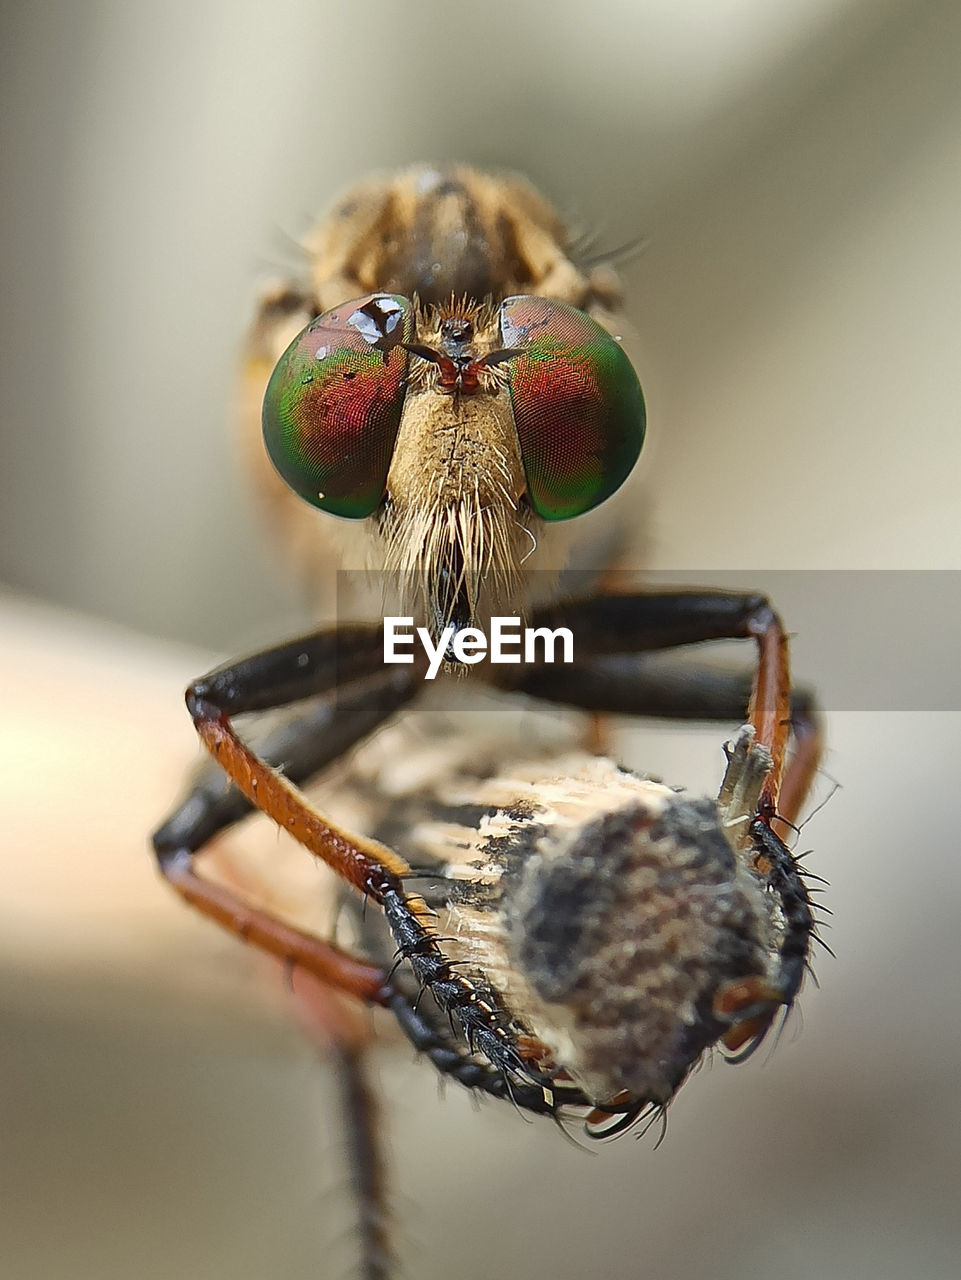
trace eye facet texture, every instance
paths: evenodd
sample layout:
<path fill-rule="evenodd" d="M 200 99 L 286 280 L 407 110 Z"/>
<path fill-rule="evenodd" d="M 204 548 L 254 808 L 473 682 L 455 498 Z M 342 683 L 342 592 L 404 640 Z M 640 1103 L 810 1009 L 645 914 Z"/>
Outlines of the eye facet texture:
<path fill-rule="evenodd" d="M 266 449 L 277 471 L 293 490 L 316 507 L 340 516 L 362 519 L 375 511 L 383 496 L 406 392 L 408 354 L 401 344 L 413 336 L 413 305 L 407 298 L 386 294 L 375 294 L 345 303 L 313 320 L 290 344 L 272 373 L 265 396 L 262 421 Z"/>
<path fill-rule="evenodd" d="M 507 364 L 508 381 L 531 507 L 546 522 L 575 517 L 600 504 L 620 487 L 634 466 L 644 439 L 646 415 L 642 391 L 634 369 L 618 342 L 590 316 L 568 305 L 528 295 L 508 298 L 500 308 L 501 331 L 505 347 L 521 349 Z"/>

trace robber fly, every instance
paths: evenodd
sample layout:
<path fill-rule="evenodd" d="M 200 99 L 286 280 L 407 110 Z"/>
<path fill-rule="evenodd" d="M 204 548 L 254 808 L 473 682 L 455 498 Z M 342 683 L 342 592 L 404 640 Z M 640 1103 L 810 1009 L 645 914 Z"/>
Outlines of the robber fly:
<path fill-rule="evenodd" d="M 560 219 L 523 179 L 426 166 L 364 183 L 346 196 L 308 242 L 309 277 L 273 288 L 263 300 L 250 344 L 247 433 L 262 435 L 274 471 L 261 470 L 273 519 L 316 579 L 333 563 L 380 570 L 395 607 L 420 625 L 456 669 L 459 639 L 513 609 L 537 628 L 568 628 L 577 640 L 573 663 L 488 664 L 472 674 L 516 727 L 522 695 L 597 711 L 741 722 L 718 800 L 692 800 L 558 739 L 484 737 L 491 722 L 459 714 L 412 720 L 424 697 L 424 661 L 387 666 L 377 617 L 329 628 L 216 670 L 190 685 L 186 702 L 215 764 L 153 838 L 161 872 L 182 897 L 236 935 L 318 980 L 323 992 L 391 1010 L 405 1035 L 446 1077 L 535 1113 L 583 1119 L 590 1136 L 616 1135 L 667 1104 L 702 1054 L 716 1044 L 744 1057 L 794 1000 L 803 977 L 813 925 L 807 892 L 783 839 L 818 761 L 818 732 L 810 701 L 790 692 L 786 633 L 764 597 L 711 591 L 601 594 L 600 575 L 618 551 L 614 506 L 643 446 L 646 412 L 638 378 L 619 340 L 617 283 L 606 265 L 580 266 Z M 195 854 L 255 806 L 340 877 L 352 944 L 295 925 L 197 870 Z M 738 636 L 756 643 L 754 678 L 650 667 L 651 651 Z M 351 831 L 306 797 L 300 786 L 350 752 Z M 366 1275 L 386 1276 L 390 1262 L 376 1177 L 362 1185 Z M 236 715 L 288 708 L 253 749 L 232 724 Z M 368 1103 L 353 1114 L 358 1168 L 373 1168 Z M 595 569 L 590 591 L 573 597 L 560 572 L 569 560 Z M 345 1042 L 343 1060 L 359 1080 L 359 1046 Z M 416 768 L 417 742 L 431 746 L 429 770 Z M 792 719 L 797 747 L 789 767 L 784 758 Z"/>

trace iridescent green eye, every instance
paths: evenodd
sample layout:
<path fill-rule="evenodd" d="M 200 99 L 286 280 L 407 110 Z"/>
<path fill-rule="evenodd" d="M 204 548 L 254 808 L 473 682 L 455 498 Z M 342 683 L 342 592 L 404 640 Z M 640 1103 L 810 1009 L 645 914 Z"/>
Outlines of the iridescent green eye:
<path fill-rule="evenodd" d="M 347 303 L 319 316 L 299 334 L 281 357 L 268 383 L 262 417 L 265 446 L 276 469 L 289 486 L 309 503 L 337 515 L 360 519 L 371 514 L 382 501 L 405 397 L 408 354 L 401 344 L 410 341 L 413 333 L 413 305 L 407 298 L 376 293 Z"/>
<path fill-rule="evenodd" d="M 530 295 L 507 298 L 499 310 L 504 347 L 521 349 L 505 366 L 531 506 L 542 519 L 552 522 L 577 516 L 600 504 L 620 487 L 635 464 L 644 440 L 646 416 L 642 391 L 630 361 L 614 338 L 591 317 L 571 306 Z"/>

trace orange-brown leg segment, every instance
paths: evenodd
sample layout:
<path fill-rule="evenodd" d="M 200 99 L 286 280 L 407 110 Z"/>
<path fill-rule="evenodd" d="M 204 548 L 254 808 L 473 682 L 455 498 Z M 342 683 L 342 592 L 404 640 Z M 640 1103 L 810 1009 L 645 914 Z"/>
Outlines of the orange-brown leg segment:
<path fill-rule="evenodd" d="M 183 855 L 160 859 L 160 867 L 165 877 L 183 899 L 242 940 L 279 959 L 289 966 L 302 969 L 334 988 L 369 1003 L 385 1003 L 385 974 L 381 969 L 309 933 L 296 929 L 272 914 L 249 905 L 232 890 L 197 875 Z"/>
<path fill-rule="evenodd" d="M 818 707 L 809 694 L 803 691 L 794 694 L 791 701 L 791 725 L 793 736 L 793 753 L 785 768 L 778 797 L 777 819 L 773 825 L 776 832 L 783 838 L 798 820 L 801 809 L 812 788 L 824 749 L 823 725 Z"/>
<path fill-rule="evenodd" d="M 211 702 L 206 680 L 190 687 L 186 698 L 201 738 L 235 784 L 255 805 L 346 881 L 380 905 L 402 956 L 407 960 L 420 986 L 429 988 L 444 1013 L 457 1018 L 470 1051 L 483 1053 L 495 1069 L 492 1077 L 488 1067 L 476 1087 L 483 1087 L 500 1072 L 524 1079 L 510 1092 L 532 1109 L 543 1109 L 541 1084 L 521 1056 L 510 1033 L 509 1023 L 492 997 L 460 973 L 443 954 L 435 938 L 430 909 L 419 895 L 405 893 L 404 878 L 412 872 L 407 863 L 391 850 L 371 839 L 350 835 L 316 812 L 303 794 L 284 777 L 266 765 L 237 735 L 228 716 Z"/>
<path fill-rule="evenodd" d="M 413 1039 L 425 1043 L 441 1069 L 489 1092 L 502 1092 L 508 1075 L 507 1091 L 519 1104 L 534 1110 L 553 1110 L 545 1101 L 542 1084 L 517 1050 L 510 1033 L 510 1024 L 489 992 L 472 984 L 443 954 L 435 938 L 432 913 L 419 895 L 406 893 L 404 881 L 410 870 L 404 859 L 376 841 L 348 833 L 316 811 L 289 778 L 264 761 L 234 730 L 231 716 L 267 709 L 336 689 L 332 707 L 334 725 L 326 748 L 313 754 L 313 766 L 327 762 L 356 742 L 378 721 L 372 715 L 360 717 L 337 683 L 346 675 L 372 689 L 373 705 L 398 707 L 418 689 L 423 671 L 416 666 L 382 667 L 382 634 L 371 629 L 354 628 L 312 637 L 219 669 L 189 686 L 186 700 L 200 736 L 240 793 L 359 891 L 379 903 L 399 949 L 420 987 L 429 987 L 442 1011 L 457 1023 L 469 1049 L 454 1048 L 419 1025 L 415 1008 L 404 1008 L 406 998 L 386 983 L 375 999 L 389 1004 Z M 193 829 L 211 833 L 210 801 L 202 799 L 191 814 L 196 794 L 155 835 L 154 844 L 162 871 L 190 902 L 263 949 L 295 960 L 342 990 L 363 989 L 371 973 L 359 972 L 340 954 L 239 901 L 236 896 L 201 879 L 192 868 Z M 223 811 L 237 817 L 236 802 L 228 795 Z M 471 1061 L 471 1053 L 483 1054 L 490 1066 Z"/>
<path fill-rule="evenodd" d="M 816 770 L 821 747 L 817 716 L 810 697 L 791 697 L 788 639 L 778 616 L 765 597 L 716 591 L 680 591 L 603 597 L 539 610 L 531 619 L 533 626 L 569 627 L 574 635 L 576 660 L 574 666 L 506 667 L 494 677 L 507 686 L 538 696 L 590 709 L 630 715 L 652 715 L 675 719 L 741 719 L 746 713 L 755 730 L 756 740 L 770 750 L 773 764 L 761 796 L 758 814 L 771 824 L 781 818 L 793 822 Z M 758 654 L 753 680 L 747 685 L 742 677 L 688 667 L 668 669 L 644 655 L 710 640 L 754 638 Z M 786 746 L 793 723 L 796 749 L 792 761 L 786 765 Z"/>
<path fill-rule="evenodd" d="M 289 801 L 298 835 L 310 828 L 310 838 L 331 853 L 329 860 L 362 890 L 379 875 L 398 887 L 404 864 L 379 846 L 353 839 L 297 804 L 293 783 L 247 751 L 232 732 L 223 707 L 258 709 L 314 697 L 316 703 L 290 719 L 264 742 L 263 752 L 295 778 L 305 778 L 338 757 L 406 701 L 416 687 L 410 674 L 380 667 L 380 637 L 360 630 L 310 637 L 219 670 L 193 685 L 187 695 L 195 720 L 217 756 L 223 756 L 222 741 L 239 747 L 232 774 L 246 783 L 243 794 L 202 775 L 187 798 L 155 834 L 154 844 L 161 872 L 183 898 L 231 932 L 286 964 L 298 1005 L 331 1046 L 342 1096 L 346 1146 L 357 1199 L 362 1270 L 365 1280 L 387 1280 L 392 1270 L 383 1164 L 374 1096 L 367 1080 L 365 1052 L 370 1030 L 353 1001 L 391 1005 L 399 998 L 384 970 L 249 904 L 233 890 L 199 876 L 193 865 L 194 856 L 213 835 L 241 817 L 262 794 L 275 799 L 269 811 L 277 813 L 277 798 Z"/>
<path fill-rule="evenodd" d="M 294 783 L 338 757 L 417 690 L 422 673 L 416 666 L 382 668 L 381 633 L 355 629 L 311 637 L 219 669 L 190 686 L 186 698 L 201 737 L 237 789 L 225 792 L 205 777 L 153 837 L 161 871 L 188 901 L 238 935 L 290 964 L 295 988 L 300 974 L 312 974 L 334 989 L 389 1006 L 412 1042 L 444 1072 L 471 1088 L 511 1099 L 524 1109 L 551 1113 L 562 1103 L 582 1104 L 581 1092 L 544 1080 L 523 1060 L 510 1035 L 510 1024 L 491 993 L 473 984 L 444 956 L 435 938 L 431 914 L 420 896 L 405 892 L 406 862 L 378 842 L 349 834 L 316 812 Z M 192 867 L 193 854 L 220 829 L 244 815 L 249 804 L 261 809 L 356 889 L 380 904 L 401 956 L 407 960 L 419 990 L 429 986 L 439 1007 L 461 1034 L 433 1025 L 418 1012 L 418 1001 L 374 967 L 247 904 L 234 892 L 201 878 Z M 261 748 L 266 761 L 236 734 L 230 716 L 331 692 L 318 711 L 291 722 Z M 337 680 L 347 672 L 353 683 L 338 687 Z M 285 775 L 273 766 L 284 761 Z"/>
<path fill-rule="evenodd" d="M 189 688 L 188 701 L 203 738 L 222 762 L 232 762 L 231 775 L 249 801 L 256 804 L 260 795 L 274 800 L 268 811 L 277 817 L 279 799 L 300 819 L 289 823 L 286 807 L 279 821 L 299 837 L 307 836 L 337 869 L 364 893 L 386 881 L 398 888 L 407 864 L 372 842 L 355 841 L 294 800 L 299 794 L 289 780 L 253 755 L 234 735 L 220 703 L 238 710 L 260 710 L 312 697 L 320 699 L 312 727 L 312 749 L 296 755 L 295 775 L 305 777 L 342 754 L 411 697 L 416 687 L 407 667 L 386 670 L 381 666 L 382 640 L 372 629 L 359 628 L 307 637 L 215 671 Z M 195 853 L 219 829 L 241 816 L 245 808 L 235 793 L 217 793 L 202 783 L 153 836 L 160 871 L 186 901 L 244 940 L 344 992 L 371 1003 L 386 1000 L 383 971 L 245 901 L 231 889 L 201 877 L 192 866 Z M 287 759 L 290 745 L 286 740 L 276 749 Z"/>

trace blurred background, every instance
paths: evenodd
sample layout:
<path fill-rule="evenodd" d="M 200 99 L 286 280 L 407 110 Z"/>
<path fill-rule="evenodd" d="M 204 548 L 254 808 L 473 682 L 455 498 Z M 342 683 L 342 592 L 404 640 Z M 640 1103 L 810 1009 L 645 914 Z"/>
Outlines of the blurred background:
<path fill-rule="evenodd" d="M 291 634 L 307 617 L 282 556 L 254 517 L 231 438 L 237 359 L 258 282 L 291 268 L 298 239 L 343 188 L 369 170 L 446 159 L 521 170 L 604 248 L 644 241 L 622 273 L 650 415 L 639 513 L 642 566 L 722 583 L 735 571 L 775 595 L 797 635 L 797 669 L 830 689 L 829 753 L 818 798 L 843 785 L 801 835 L 838 917 L 797 1037 L 790 1026 L 772 1061 L 703 1071 L 680 1094 L 663 1147 L 627 1139 L 589 1159 L 542 1126 L 448 1089 L 403 1050 L 379 1053 L 406 1275 L 504 1275 L 645 1277 L 955 1276 L 960 1245 L 957 973 L 959 700 L 955 656 L 961 538 L 958 512 L 961 295 L 961 8 L 947 0 L 596 0 L 592 3 L 178 2 L 3 5 L 0 414 L 0 974 L 1 1272 L 18 1277 L 299 1277 L 351 1274 L 351 1215 L 330 1071 L 287 1021 L 281 985 L 156 884 L 144 842 L 197 753 L 179 690 L 217 657 Z M 717 786 L 718 729 L 645 735 L 634 763 L 702 791 Z M 791 608 L 794 593 L 814 600 L 811 624 Z"/>

